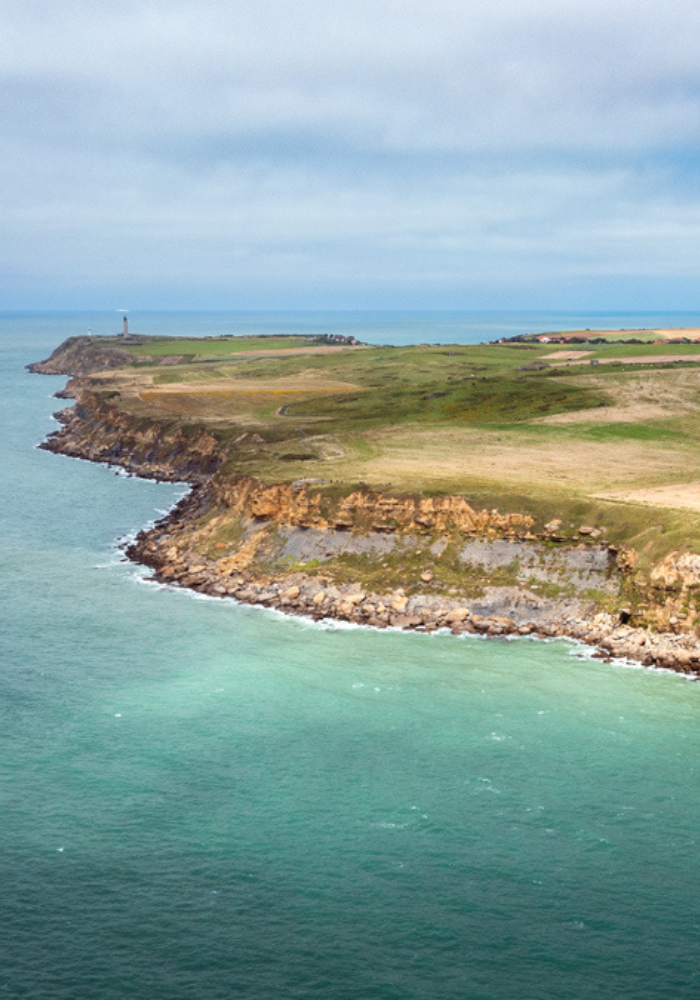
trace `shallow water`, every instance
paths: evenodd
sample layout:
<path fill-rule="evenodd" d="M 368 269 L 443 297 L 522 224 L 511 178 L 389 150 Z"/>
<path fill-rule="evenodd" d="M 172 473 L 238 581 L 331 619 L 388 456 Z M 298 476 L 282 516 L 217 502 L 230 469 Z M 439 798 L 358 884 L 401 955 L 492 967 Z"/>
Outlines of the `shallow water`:
<path fill-rule="evenodd" d="M 11 997 L 72 998 L 427 998 L 696 997 L 700 929 L 700 887 L 698 783 L 700 687 L 678 676 L 597 663 L 570 644 L 414 635 L 317 625 L 147 584 L 141 570 L 122 561 L 114 539 L 136 530 L 175 500 L 182 488 L 118 477 L 108 470 L 33 449 L 51 427 L 52 394 L 65 380 L 26 374 L 21 366 L 46 354 L 85 317 L 5 317 L 2 324 L 2 387 L 0 761 L 0 993 Z"/>

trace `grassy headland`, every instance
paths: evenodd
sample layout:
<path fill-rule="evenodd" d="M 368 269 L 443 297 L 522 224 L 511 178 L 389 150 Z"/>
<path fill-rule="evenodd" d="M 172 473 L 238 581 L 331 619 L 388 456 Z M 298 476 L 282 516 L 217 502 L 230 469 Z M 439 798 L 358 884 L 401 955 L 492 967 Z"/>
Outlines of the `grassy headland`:
<path fill-rule="evenodd" d="M 60 371 L 61 357 L 80 352 L 80 387 L 143 429 L 155 426 L 189 436 L 206 430 L 224 457 L 217 477 L 246 477 L 266 485 L 308 481 L 332 508 L 357 489 L 385 497 L 464 497 L 475 510 L 497 510 L 530 518 L 535 534 L 557 519 L 552 544 L 581 543 L 580 527 L 590 528 L 611 544 L 635 549 L 636 590 L 628 588 L 629 601 L 646 601 L 649 573 L 671 552 L 700 553 L 700 343 L 654 343 L 652 332 L 645 343 L 628 334 L 597 336 L 598 343 L 540 342 L 535 338 L 494 344 L 391 347 L 339 344 L 315 337 L 172 339 L 79 338 L 55 352 L 54 363 Z M 241 543 L 240 525 L 210 512 L 201 526 L 201 548 L 211 555 Z M 407 561 L 422 561 L 405 553 L 383 559 L 384 582 L 396 584 Z M 362 556 L 337 558 L 336 573 L 362 576 Z M 363 574 L 373 581 L 379 569 L 376 560 Z M 445 583 L 455 584 L 454 573 L 445 573 Z"/>

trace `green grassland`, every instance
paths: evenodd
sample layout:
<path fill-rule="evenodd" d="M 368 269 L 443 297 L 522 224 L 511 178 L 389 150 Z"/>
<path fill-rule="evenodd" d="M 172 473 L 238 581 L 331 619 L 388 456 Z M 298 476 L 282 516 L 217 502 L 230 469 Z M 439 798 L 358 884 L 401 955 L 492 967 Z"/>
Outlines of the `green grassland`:
<path fill-rule="evenodd" d="M 674 546 L 700 552 L 700 495 L 692 493 L 700 475 L 700 345 L 646 344 L 567 345 L 508 343 L 498 345 L 336 348 L 317 354 L 318 340 L 288 337 L 146 342 L 137 345 L 130 367 L 92 376 L 92 385 L 140 419 L 178 422 L 183 427 L 206 425 L 228 449 L 227 470 L 272 482 L 311 477 L 325 481 L 327 490 L 347 491 L 357 484 L 399 494 L 463 494 L 477 506 L 532 514 L 539 526 L 556 515 L 572 533 L 581 524 L 605 527 L 609 536 L 636 546 L 650 561 Z M 582 363 L 567 364 L 564 356 L 574 350 L 587 351 Z M 655 495 L 670 484 L 677 488 L 676 500 Z M 674 363 L 672 358 L 698 355 L 698 363 Z M 534 362 L 548 365 L 540 369 L 523 369 Z"/>
<path fill-rule="evenodd" d="M 233 338 L 143 338 L 143 342 L 132 346 L 128 341 L 124 346 L 132 353 L 138 356 L 192 355 L 203 358 L 224 356 L 241 353 L 318 346 L 318 338 L 259 336 Z"/>
<path fill-rule="evenodd" d="M 673 354 L 700 354 L 700 344 L 675 344 L 667 343 L 631 344 L 610 342 L 612 343 L 604 345 L 580 345 L 580 349 L 585 350 L 589 347 L 595 349 L 594 357 L 636 357 Z"/>

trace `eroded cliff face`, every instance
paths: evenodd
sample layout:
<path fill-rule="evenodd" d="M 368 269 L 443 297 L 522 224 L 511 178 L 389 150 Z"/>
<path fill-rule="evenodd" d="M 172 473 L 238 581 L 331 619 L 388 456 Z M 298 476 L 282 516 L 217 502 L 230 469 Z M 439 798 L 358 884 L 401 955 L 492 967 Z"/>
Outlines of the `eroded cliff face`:
<path fill-rule="evenodd" d="M 118 465 L 138 475 L 165 481 L 185 481 L 194 484 L 208 482 L 221 463 L 222 457 L 216 438 L 204 429 L 137 419 L 121 411 L 97 394 L 78 389 L 75 405 L 55 415 L 63 425 L 40 446 L 44 449 L 92 461 Z"/>
<path fill-rule="evenodd" d="M 153 529 L 141 533 L 128 554 L 154 569 L 156 579 L 215 597 L 234 597 L 239 601 L 318 619 L 333 618 L 379 628 L 417 629 L 426 632 L 449 629 L 454 635 L 477 634 L 492 636 L 564 636 L 576 638 L 597 647 L 602 658 L 625 657 L 653 666 L 668 668 L 695 676 L 700 676 L 700 643 L 692 632 L 660 633 L 621 621 L 618 613 L 602 612 L 574 597 L 550 598 L 523 587 L 488 586 L 477 596 L 468 597 L 451 587 L 446 593 L 439 583 L 444 566 L 422 571 L 418 588 L 407 578 L 404 586 L 382 587 L 368 586 L 360 579 L 338 581 L 330 571 L 312 575 L 293 569 L 260 565 L 259 561 L 280 531 L 303 548 L 312 539 L 344 538 L 343 544 L 380 544 L 384 556 L 397 545 L 405 558 L 407 548 L 425 544 L 414 535 L 362 534 L 345 530 L 293 527 L 281 528 L 270 521 L 249 522 L 234 554 L 210 558 L 193 548 L 192 542 L 204 539 L 221 524 L 230 508 L 217 508 L 212 518 L 208 487 L 198 487 Z M 565 561 L 572 556 L 579 570 L 607 573 L 606 558 L 614 564 L 614 554 L 600 545 L 596 550 L 556 548 L 557 558 Z M 503 540 L 477 543 L 500 550 L 519 544 Z M 440 555 L 439 547 L 431 546 L 424 556 Z"/>
<path fill-rule="evenodd" d="M 92 372 L 123 368 L 131 363 L 133 356 L 127 350 L 106 345 L 98 346 L 93 344 L 90 337 L 79 336 L 70 338 L 56 348 L 48 359 L 28 365 L 27 369 L 33 373 L 63 375 L 80 375 Z"/>
<path fill-rule="evenodd" d="M 410 532 L 414 533 L 456 531 L 472 533 L 488 530 L 508 534 L 527 532 L 534 522 L 532 518 L 518 513 L 502 515 L 497 511 L 475 511 L 462 496 L 449 496 L 430 498 L 399 498 L 369 491 L 355 491 L 333 503 L 322 491 L 286 484 L 267 485 L 246 477 L 219 478 L 213 482 L 213 495 L 216 502 L 251 518 L 293 526 L 322 529 L 352 529 L 376 532 Z"/>

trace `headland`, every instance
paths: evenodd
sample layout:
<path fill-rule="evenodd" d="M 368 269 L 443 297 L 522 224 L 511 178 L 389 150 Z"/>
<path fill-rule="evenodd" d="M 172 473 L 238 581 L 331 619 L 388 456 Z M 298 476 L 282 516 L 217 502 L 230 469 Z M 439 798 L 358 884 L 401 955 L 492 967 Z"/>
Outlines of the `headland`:
<path fill-rule="evenodd" d="M 30 370 L 71 376 L 62 395 L 76 402 L 58 415 L 63 426 L 43 445 L 49 450 L 122 467 L 137 475 L 191 483 L 191 493 L 155 527 L 140 534 L 127 553 L 169 584 L 294 613 L 385 627 L 506 635 L 570 636 L 596 646 L 601 653 L 700 676 L 700 347 L 686 330 L 665 338 L 660 331 L 619 331 L 593 334 L 594 341 L 546 334 L 481 345 L 369 346 L 338 337 L 72 338 Z"/>

